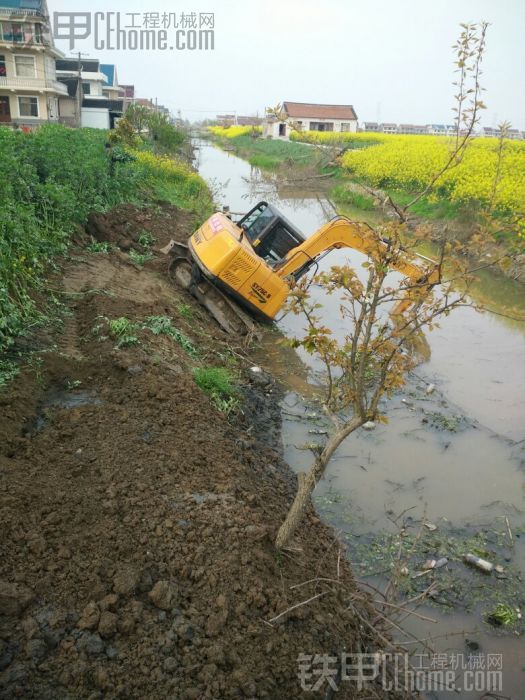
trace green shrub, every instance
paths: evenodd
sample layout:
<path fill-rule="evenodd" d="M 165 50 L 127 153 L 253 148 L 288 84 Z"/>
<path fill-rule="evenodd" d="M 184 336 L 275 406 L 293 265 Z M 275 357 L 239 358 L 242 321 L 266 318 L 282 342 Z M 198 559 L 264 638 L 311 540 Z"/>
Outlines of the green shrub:
<path fill-rule="evenodd" d="M 90 129 L 70 129 L 59 125 L 47 124 L 29 133 L 17 132 L 0 126 L 0 161 L 3 175 L 0 179 L 0 352 L 11 344 L 14 338 L 43 318 L 35 303 L 33 289 L 44 289 L 45 274 L 56 258 L 67 250 L 72 233 L 79 224 L 84 224 L 90 212 L 106 210 L 125 200 L 139 204 L 163 196 L 179 206 L 195 211 L 203 220 L 211 211 L 211 198 L 204 182 L 182 161 L 173 166 L 168 177 L 166 171 L 172 159 L 148 157 L 145 151 L 130 151 L 118 146 L 111 149 L 106 148 L 108 133 L 102 130 Z M 136 257 L 135 263 L 144 264 L 147 258 Z M 93 246 L 92 251 L 103 252 L 103 247 Z M 161 133 L 165 125 L 160 124 Z"/>

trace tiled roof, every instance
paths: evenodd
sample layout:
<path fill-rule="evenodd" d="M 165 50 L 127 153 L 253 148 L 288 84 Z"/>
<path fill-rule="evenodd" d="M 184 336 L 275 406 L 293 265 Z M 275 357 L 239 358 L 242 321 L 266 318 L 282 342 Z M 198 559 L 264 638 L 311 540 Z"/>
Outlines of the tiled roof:
<path fill-rule="evenodd" d="M 313 119 L 317 118 L 324 119 L 343 119 L 356 120 L 357 116 L 352 105 L 336 105 L 308 103 L 290 102 L 283 102 L 283 108 L 289 118 L 298 118 L 303 117 Z"/>

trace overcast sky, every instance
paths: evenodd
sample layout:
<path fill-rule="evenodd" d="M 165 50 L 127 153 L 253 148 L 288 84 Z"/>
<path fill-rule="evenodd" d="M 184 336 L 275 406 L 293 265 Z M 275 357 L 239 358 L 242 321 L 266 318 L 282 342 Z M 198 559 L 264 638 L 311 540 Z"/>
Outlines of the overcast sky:
<path fill-rule="evenodd" d="M 190 119 L 212 117 L 217 113 L 262 114 L 266 106 L 273 106 L 284 100 L 353 104 L 360 120 L 423 123 L 450 123 L 454 78 L 451 47 L 458 35 L 460 22 L 486 20 L 490 22 L 482 79 L 487 108 L 482 117 L 482 124 L 489 127 L 505 119 L 525 130 L 525 2 L 521 0 L 396 0 L 322 0 L 150 0 L 48 0 L 50 12 L 122 12 L 124 25 L 131 22 L 126 12 L 215 13 L 215 51 L 94 51 L 91 38 L 77 42 L 77 50 L 117 65 L 120 83 L 135 83 L 138 96 L 153 98 Z M 57 46 L 69 55 L 68 42 L 58 39 Z M 168 29 L 171 44 L 176 29 Z"/>

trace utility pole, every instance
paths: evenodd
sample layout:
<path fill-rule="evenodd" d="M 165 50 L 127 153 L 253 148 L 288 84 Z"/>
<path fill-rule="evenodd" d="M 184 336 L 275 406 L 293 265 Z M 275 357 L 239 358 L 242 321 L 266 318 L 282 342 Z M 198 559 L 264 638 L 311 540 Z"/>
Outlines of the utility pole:
<path fill-rule="evenodd" d="M 82 127 L 82 103 L 83 99 L 82 76 L 82 64 L 81 59 L 83 54 L 80 52 L 78 52 L 77 77 L 77 96 L 76 94 L 77 102 L 77 127 Z"/>

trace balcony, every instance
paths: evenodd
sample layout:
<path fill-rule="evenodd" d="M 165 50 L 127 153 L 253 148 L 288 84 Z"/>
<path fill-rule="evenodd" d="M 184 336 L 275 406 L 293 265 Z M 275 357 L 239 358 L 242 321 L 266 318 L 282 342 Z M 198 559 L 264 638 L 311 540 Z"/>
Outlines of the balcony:
<path fill-rule="evenodd" d="M 45 18 L 41 11 L 35 9 L 19 8 L 6 8 L 0 7 L 0 16 L 5 16 L 9 19 L 16 17 L 16 21 L 18 21 L 25 16 L 33 18 L 40 17 L 44 22 Z"/>
<path fill-rule="evenodd" d="M 13 39 L 0 36 L 0 47 L 15 51 L 18 49 L 31 49 L 41 51 L 47 48 L 52 48 L 53 46 L 49 37 L 45 36 L 29 38 L 30 39 Z"/>
<path fill-rule="evenodd" d="M 48 79 L 12 77 L 9 76 L 5 77 L 0 77 L 0 89 L 16 91 L 26 91 L 49 92 L 67 96 L 68 92 L 66 85 L 56 80 Z"/>

